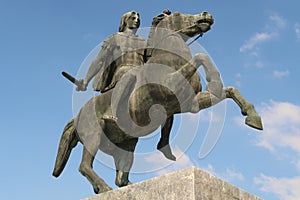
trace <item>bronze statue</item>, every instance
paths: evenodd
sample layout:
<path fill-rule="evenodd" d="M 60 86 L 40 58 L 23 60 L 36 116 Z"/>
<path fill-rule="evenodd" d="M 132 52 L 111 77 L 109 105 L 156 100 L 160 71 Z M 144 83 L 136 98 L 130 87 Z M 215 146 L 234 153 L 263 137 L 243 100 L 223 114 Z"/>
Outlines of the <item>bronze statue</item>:
<path fill-rule="evenodd" d="M 134 67 L 121 76 L 113 88 L 98 96 L 94 97 L 84 105 L 77 116 L 66 125 L 61 138 L 53 175 L 57 177 L 62 171 L 69 157 L 71 151 L 79 141 L 83 144 L 83 155 L 79 170 L 91 183 L 96 194 L 112 189 L 93 171 L 93 161 L 98 149 L 114 157 L 116 169 L 116 176 L 115 183 L 120 187 L 130 184 L 128 177 L 133 161 L 135 147 L 139 137 L 150 134 L 175 114 L 190 112 L 195 113 L 214 105 L 227 98 L 232 98 L 240 108 L 243 115 L 247 116 L 245 122 L 248 126 L 261 130 L 263 129 L 261 119 L 251 104 L 233 87 L 223 87 L 219 73 L 212 63 L 208 55 L 200 53 L 193 57 L 186 42 L 191 37 L 207 32 L 214 22 L 212 15 L 206 12 L 194 15 L 184 14 L 176 12 L 163 17 L 156 25 L 149 36 L 150 44 L 147 48 L 149 57 L 146 63 L 140 67 Z M 206 88 L 207 92 L 202 92 L 202 88 L 197 70 L 198 66 L 203 66 L 206 74 L 206 79 L 208 83 Z M 113 115 L 113 119 L 106 118 Z"/>

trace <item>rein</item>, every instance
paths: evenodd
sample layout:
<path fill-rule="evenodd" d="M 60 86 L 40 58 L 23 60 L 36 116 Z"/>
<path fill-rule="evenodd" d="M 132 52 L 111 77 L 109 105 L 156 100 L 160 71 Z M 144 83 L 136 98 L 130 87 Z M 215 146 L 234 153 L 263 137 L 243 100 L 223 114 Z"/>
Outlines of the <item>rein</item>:
<path fill-rule="evenodd" d="M 188 44 L 186 45 L 189 46 L 201 37 L 203 36 L 203 33 L 200 33 L 195 39 Z"/>
<path fill-rule="evenodd" d="M 194 40 L 187 44 L 187 46 L 189 46 L 201 37 L 203 36 L 203 32 L 199 34 Z M 178 30 L 171 34 L 174 34 L 179 32 L 185 29 L 190 28 L 196 25 L 196 26 L 198 25 L 194 24 L 193 25 L 186 27 L 183 28 Z"/>
<path fill-rule="evenodd" d="M 183 27 L 185 28 L 180 29 L 169 34 L 160 39 L 158 43 L 156 44 L 158 44 L 166 38 L 172 35 L 174 35 L 185 29 L 192 28 L 190 27 L 196 26 L 198 25 L 194 24 L 187 27 Z M 203 36 L 203 33 L 200 33 L 194 40 L 187 44 L 187 46 L 189 46 L 201 37 Z M 152 49 L 150 55 L 152 55 L 152 53 L 155 48 L 153 48 Z M 155 45 L 153 45 L 153 47 L 157 46 Z M 157 30 L 157 27 L 156 28 Z"/>

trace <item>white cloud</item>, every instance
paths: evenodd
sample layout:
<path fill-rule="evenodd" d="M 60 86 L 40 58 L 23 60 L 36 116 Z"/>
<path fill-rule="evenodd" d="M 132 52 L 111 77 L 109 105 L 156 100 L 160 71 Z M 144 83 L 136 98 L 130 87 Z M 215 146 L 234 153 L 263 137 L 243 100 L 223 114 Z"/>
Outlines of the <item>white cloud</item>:
<path fill-rule="evenodd" d="M 300 39 L 300 24 L 298 23 L 297 22 L 294 26 L 295 30 L 296 37 L 299 41 Z"/>
<path fill-rule="evenodd" d="M 236 80 L 235 81 L 235 85 L 238 87 L 242 87 L 242 85 L 241 81 L 240 81 L 243 77 L 241 73 L 237 73 L 235 76 Z"/>
<path fill-rule="evenodd" d="M 235 81 L 235 85 L 238 87 L 242 87 L 242 85 L 241 81 Z"/>
<path fill-rule="evenodd" d="M 252 50 L 252 49 L 260 44 L 272 39 L 276 37 L 277 37 L 277 33 L 271 33 L 263 32 L 261 33 L 257 33 L 253 36 L 240 48 L 240 52 L 244 52 L 248 50 Z"/>
<path fill-rule="evenodd" d="M 243 77 L 241 73 L 237 73 L 235 76 L 235 77 L 240 79 L 241 78 Z"/>
<path fill-rule="evenodd" d="M 255 34 L 248 39 L 240 48 L 240 52 L 244 52 L 254 50 L 257 50 L 258 46 L 268 41 L 278 37 L 281 30 L 285 28 L 287 24 L 287 21 L 283 18 L 277 14 L 276 13 L 269 16 L 269 20 L 265 26 L 265 31 L 260 32 Z M 257 57 L 258 53 L 255 51 L 251 51 L 251 55 L 256 55 Z"/>
<path fill-rule="evenodd" d="M 91 33 L 87 33 L 83 35 L 83 39 L 85 40 L 89 39 L 93 37 L 93 34 Z"/>
<path fill-rule="evenodd" d="M 296 165 L 297 168 L 300 172 L 300 161 L 298 161 Z"/>
<path fill-rule="evenodd" d="M 176 156 L 177 160 L 175 162 L 167 159 L 163 156 L 162 157 L 162 153 L 160 152 L 155 153 L 145 158 L 145 162 L 149 163 L 149 165 L 152 165 L 154 169 L 155 168 L 160 169 L 154 172 L 158 175 L 162 175 L 185 168 L 189 167 L 194 166 L 193 162 L 190 160 L 188 156 L 177 147 L 176 147 L 172 149 L 173 154 Z M 167 166 L 163 168 L 162 167 L 162 166 Z"/>
<path fill-rule="evenodd" d="M 270 101 L 268 104 L 264 104 L 260 112 L 263 120 L 264 126 L 264 132 L 260 136 L 257 145 L 266 148 L 274 153 L 282 152 L 284 150 L 292 150 L 300 155 L 300 106 L 287 102 L 280 102 Z"/>
<path fill-rule="evenodd" d="M 299 171 L 300 169 L 300 106 L 287 102 L 281 102 L 271 101 L 269 102 L 263 105 L 263 106 L 260 110 L 264 125 L 264 131 L 259 137 L 257 144 L 258 145 L 267 149 L 275 155 L 278 156 L 284 155 L 284 158 L 290 160 L 289 163 L 293 164 Z M 253 178 L 256 185 L 261 185 L 261 191 L 275 194 L 279 199 L 290 200 L 298 200 L 300 196 L 300 176 L 290 177 L 289 178 L 283 177 L 281 178 L 269 176 L 261 173 L 260 177 Z"/>
<path fill-rule="evenodd" d="M 145 163 L 146 161 L 149 165 L 153 165 L 153 167 L 159 169 L 154 172 L 159 176 L 185 168 L 190 167 L 195 165 L 185 153 L 181 151 L 178 147 L 176 147 L 172 150 L 174 154 L 177 158 L 176 162 L 175 162 L 168 160 L 161 155 L 161 153 L 156 153 L 149 156 L 145 158 Z M 211 164 L 208 164 L 208 166 L 203 168 L 203 170 L 207 171 L 207 172 L 228 182 L 239 181 L 244 181 L 244 177 L 242 173 L 233 168 L 227 168 L 225 172 L 219 173 L 216 172 L 214 168 Z M 160 167 L 163 166 L 167 166 L 163 168 Z"/>
<path fill-rule="evenodd" d="M 286 20 L 282 17 L 277 14 L 274 14 L 269 17 L 269 18 L 272 22 L 276 23 L 274 24 L 276 28 L 281 29 L 285 28 L 287 24 Z"/>
<path fill-rule="evenodd" d="M 230 182 L 235 180 L 242 181 L 244 180 L 244 178 L 243 174 L 239 172 L 234 169 L 228 169 L 230 168 L 226 169 L 226 171 L 223 176 L 224 176 L 224 179 Z"/>
<path fill-rule="evenodd" d="M 288 77 L 290 73 L 289 70 L 281 71 L 276 70 L 273 72 L 273 76 L 276 78 L 280 78 L 279 79 L 286 77 Z"/>
<path fill-rule="evenodd" d="M 296 164 L 297 169 L 300 171 L 300 162 L 299 160 Z"/>
<path fill-rule="evenodd" d="M 261 61 L 257 61 L 255 64 L 256 67 L 258 68 L 262 68 L 266 65 Z"/>
<path fill-rule="evenodd" d="M 225 172 L 219 173 L 217 173 L 213 166 L 210 164 L 208 164 L 208 165 L 204 170 L 213 175 L 220 178 L 221 179 L 228 182 L 239 181 L 244 181 L 244 177 L 242 173 L 235 170 L 236 169 L 231 168 L 227 168 Z"/>
<path fill-rule="evenodd" d="M 202 170 L 204 170 L 211 174 L 213 174 L 215 176 L 219 177 L 216 172 L 214 168 L 211 164 L 207 164 L 209 165 Z"/>
<path fill-rule="evenodd" d="M 255 185 L 256 184 L 261 185 L 261 191 L 266 192 L 274 193 L 276 195 L 281 199 L 288 200 L 298 200 L 300 196 L 300 189 L 299 191 L 300 185 L 300 178 L 299 176 L 291 178 L 279 178 L 267 176 L 261 173 L 260 177 L 258 177 L 254 178 Z"/>

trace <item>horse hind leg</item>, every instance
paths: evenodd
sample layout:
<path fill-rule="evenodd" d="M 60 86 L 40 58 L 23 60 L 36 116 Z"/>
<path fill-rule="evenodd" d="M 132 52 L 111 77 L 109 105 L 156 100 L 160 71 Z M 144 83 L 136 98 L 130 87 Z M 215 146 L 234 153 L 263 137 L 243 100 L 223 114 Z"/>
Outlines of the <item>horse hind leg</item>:
<path fill-rule="evenodd" d="M 253 105 L 254 104 L 249 103 L 240 93 L 236 88 L 232 87 L 226 87 L 225 90 L 226 96 L 227 98 L 231 98 L 238 104 L 241 109 L 242 114 L 245 116 L 247 116 L 245 120 L 245 123 L 249 126 L 256 129 L 261 130 L 263 130 L 263 126 L 262 123 L 261 118 L 257 113 Z"/>
<path fill-rule="evenodd" d="M 100 140 L 97 140 L 96 138 L 94 145 L 93 144 L 88 146 L 88 147 L 83 146 L 83 154 L 81 163 L 79 169 L 80 173 L 88 179 L 88 180 L 92 185 L 94 189 L 94 192 L 97 194 L 107 191 L 111 190 L 112 188 L 107 185 L 104 181 L 104 180 L 99 177 L 95 172 L 93 169 L 93 164 L 94 158 L 96 154 L 98 149 L 98 145 L 100 144 Z"/>

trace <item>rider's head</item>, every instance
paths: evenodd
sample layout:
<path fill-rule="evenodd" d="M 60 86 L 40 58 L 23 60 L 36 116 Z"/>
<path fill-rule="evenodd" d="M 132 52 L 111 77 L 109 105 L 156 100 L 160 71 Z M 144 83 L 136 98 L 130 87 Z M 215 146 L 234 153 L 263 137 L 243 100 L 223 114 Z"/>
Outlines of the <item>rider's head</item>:
<path fill-rule="evenodd" d="M 135 12 L 136 11 L 131 11 L 126 13 L 122 16 L 119 28 L 119 32 L 125 32 L 127 30 L 132 30 L 136 31 L 139 28 L 140 24 L 140 18 L 139 13 Z"/>

